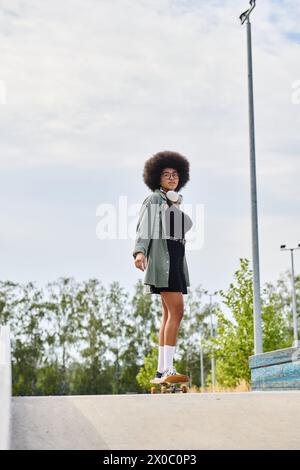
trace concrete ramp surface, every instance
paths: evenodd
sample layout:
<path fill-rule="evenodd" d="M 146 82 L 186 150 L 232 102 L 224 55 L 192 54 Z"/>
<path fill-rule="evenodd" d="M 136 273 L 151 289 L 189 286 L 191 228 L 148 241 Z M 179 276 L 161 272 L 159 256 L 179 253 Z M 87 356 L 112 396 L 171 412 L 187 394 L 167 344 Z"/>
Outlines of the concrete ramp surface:
<path fill-rule="evenodd" d="M 73 396 L 61 397 L 14 397 L 12 401 L 11 449 L 94 449 L 117 450 L 159 449 L 184 450 L 209 449 L 300 449 L 300 391 L 290 392 L 261 392 L 239 393 L 185 394 Z"/>

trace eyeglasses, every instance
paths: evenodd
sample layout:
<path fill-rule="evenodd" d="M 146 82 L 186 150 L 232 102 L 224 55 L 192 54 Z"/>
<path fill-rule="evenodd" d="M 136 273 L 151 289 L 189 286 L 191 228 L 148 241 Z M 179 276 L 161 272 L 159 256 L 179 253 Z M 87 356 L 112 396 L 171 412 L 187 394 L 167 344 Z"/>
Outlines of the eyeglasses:
<path fill-rule="evenodd" d="M 167 172 L 163 172 L 162 175 L 164 177 L 170 179 L 171 177 L 171 175 L 174 179 L 178 179 L 179 178 L 179 174 L 176 172 L 171 173 Z"/>

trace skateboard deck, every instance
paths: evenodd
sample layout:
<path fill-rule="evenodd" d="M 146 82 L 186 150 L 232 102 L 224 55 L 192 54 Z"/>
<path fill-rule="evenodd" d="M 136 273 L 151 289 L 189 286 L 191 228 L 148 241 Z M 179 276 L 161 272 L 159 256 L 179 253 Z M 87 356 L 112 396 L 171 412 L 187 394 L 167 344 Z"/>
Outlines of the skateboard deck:
<path fill-rule="evenodd" d="M 187 385 L 189 381 L 189 377 L 185 376 L 183 378 L 178 381 L 172 381 L 167 379 L 166 381 L 157 384 L 153 384 L 151 388 L 151 394 L 154 394 L 159 392 L 162 393 L 179 393 L 177 392 L 187 393 L 188 389 Z"/>

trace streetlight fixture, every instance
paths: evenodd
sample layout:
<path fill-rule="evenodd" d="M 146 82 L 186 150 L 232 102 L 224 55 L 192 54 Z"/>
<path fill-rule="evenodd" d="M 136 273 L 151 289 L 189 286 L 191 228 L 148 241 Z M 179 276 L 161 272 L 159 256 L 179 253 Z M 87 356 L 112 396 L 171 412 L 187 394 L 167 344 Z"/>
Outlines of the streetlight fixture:
<path fill-rule="evenodd" d="M 241 24 L 243 25 L 244 23 L 248 18 L 249 21 L 249 17 L 251 13 L 256 6 L 256 0 L 251 0 L 249 1 L 250 5 L 250 8 L 244 12 L 240 15 Z"/>
<path fill-rule="evenodd" d="M 249 111 L 249 130 L 250 152 L 250 167 L 251 189 L 251 204 L 252 238 L 252 252 L 253 274 L 253 287 L 254 327 L 254 349 L 255 355 L 263 353 L 262 340 L 261 307 L 260 290 L 259 256 L 258 229 L 257 204 L 256 171 L 255 142 L 254 113 L 253 81 L 252 60 L 252 51 L 251 30 L 250 15 L 256 6 L 256 0 L 250 0 L 250 8 L 244 12 L 239 16 L 242 26 L 247 20 L 247 40 L 248 62 L 248 89 Z"/>
<path fill-rule="evenodd" d="M 291 261 L 292 283 L 292 295 L 293 315 L 293 319 L 294 339 L 294 347 L 300 347 L 300 343 L 298 333 L 298 322 L 297 318 L 296 301 L 295 277 L 294 270 L 294 253 L 293 255 L 294 250 L 300 249 L 300 242 L 297 247 L 289 248 L 285 245 L 281 245 L 280 247 L 281 251 L 290 251 L 291 253 Z"/>

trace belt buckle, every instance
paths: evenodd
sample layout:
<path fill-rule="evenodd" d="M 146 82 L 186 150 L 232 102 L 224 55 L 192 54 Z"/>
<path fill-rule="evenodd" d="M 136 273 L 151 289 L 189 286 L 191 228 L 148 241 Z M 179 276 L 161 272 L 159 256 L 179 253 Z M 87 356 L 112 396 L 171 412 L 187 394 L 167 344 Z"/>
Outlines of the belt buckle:
<path fill-rule="evenodd" d="M 184 239 L 182 239 L 170 236 L 170 239 L 176 241 L 177 241 L 183 244 L 184 246 L 186 242 L 186 240 Z"/>

